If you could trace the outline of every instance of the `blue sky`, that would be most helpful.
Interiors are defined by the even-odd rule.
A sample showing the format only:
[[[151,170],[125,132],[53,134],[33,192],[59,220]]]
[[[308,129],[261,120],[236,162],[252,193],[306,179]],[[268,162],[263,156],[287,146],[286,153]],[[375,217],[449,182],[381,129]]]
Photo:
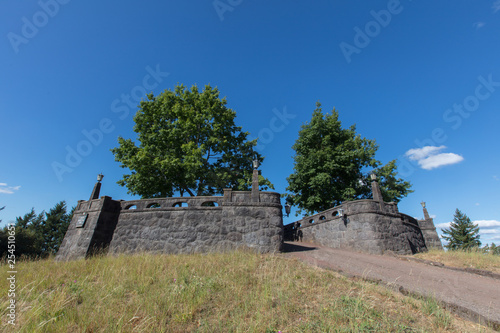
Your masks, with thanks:
[[[401,176],[410,181],[415,191],[400,203],[399,210],[415,217],[423,217],[420,201],[424,201],[437,226],[446,226],[457,207],[479,224],[483,243],[500,242],[499,170],[500,72],[500,1],[410,1],[250,1],[244,0],[115,2],[63,0],[36,1],[3,1],[0,5],[0,103],[1,121],[0,206],[7,206],[0,214],[2,225],[28,212],[33,206],[37,212],[49,209],[63,199],[72,207],[81,199],[88,199],[98,173],[105,174],[101,194],[118,199],[131,199],[126,190],[116,184],[126,170],[120,168],[109,149],[117,146],[117,137],[133,138],[133,116],[145,91],[158,93],[179,83],[217,86],[237,115],[236,122],[254,137],[260,136],[259,151],[267,157],[260,169],[273,182],[277,192],[284,192],[293,167],[293,146],[301,125],[309,120],[318,99],[326,112],[336,107],[344,126],[356,125],[361,136],[376,140],[380,147],[376,156],[384,163],[397,158]],[[296,218],[291,216],[283,221],[288,224]]]

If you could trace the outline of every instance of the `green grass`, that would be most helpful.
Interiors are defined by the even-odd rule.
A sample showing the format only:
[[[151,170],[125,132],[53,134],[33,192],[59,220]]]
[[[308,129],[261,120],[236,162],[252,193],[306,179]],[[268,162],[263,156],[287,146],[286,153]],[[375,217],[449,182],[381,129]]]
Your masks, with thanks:
[[[463,250],[445,251],[433,249],[427,252],[416,254],[415,257],[422,259],[434,261],[442,263],[447,266],[462,268],[473,268],[491,271],[500,275],[500,255],[487,254],[483,253],[480,249],[467,251]]]
[[[2,325],[0,329],[6,332],[258,332],[453,332],[487,331],[487,329],[460,319],[440,308],[436,302],[404,296],[372,283],[348,279],[334,272],[311,267],[280,255],[261,255],[245,251],[237,251],[223,254],[171,255],[142,254],[138,255],[103,256],[71,262],[56,262],[51,259],[17,263],[17,320],[14,328],[7,324],[6,309],[9,300],[5,291],[0,297]],[[0,275],[0,290],[7,290],[7,267],[3,264]]]

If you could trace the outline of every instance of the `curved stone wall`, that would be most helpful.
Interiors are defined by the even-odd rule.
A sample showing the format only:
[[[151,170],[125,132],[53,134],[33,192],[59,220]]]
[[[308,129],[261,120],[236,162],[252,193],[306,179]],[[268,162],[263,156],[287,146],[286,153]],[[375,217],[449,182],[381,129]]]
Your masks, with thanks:
[[[341,205],[297,221],[299,228],[294,230],[294,225],[285,225],[285,240],[290,240],[296,236],[301,236],[303,240],[334,248],[346,248],[368,253],[381,254],[390,251],[399,254],[410,254],[425,251],[426,245],[417,220],[407,215],[398,212],[396,203],[385,203],[372,200],[357,200],[359,201],[346,202]],[[343,212],[343,217],[338,216],[341,208]]]

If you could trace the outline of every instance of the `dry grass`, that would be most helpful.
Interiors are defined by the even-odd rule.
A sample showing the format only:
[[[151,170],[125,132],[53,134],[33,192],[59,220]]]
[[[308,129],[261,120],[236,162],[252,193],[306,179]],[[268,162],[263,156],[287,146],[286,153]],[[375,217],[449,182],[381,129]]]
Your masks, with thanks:
[[[480,251],[482,250],[460,251],[461,250],[453,251],[431,250],[425,253],[416,254],[415,257],[422,259],[439,262],[447,266],[462,268],[473,268],[491,271],[500,275],[500,255],[486,254]]]
[[[6,323],[7,294],[3,291],[0,298],[2,322],[0,329],[7,332],[244,332],[484,332],[488,329],[460,319],[444,310],[431,300],[408,297],[368,282],[351,280],[333,272],[307,266],[296,260],[276,255],[261,255],[243,251],[222,254],[192,255],[154,255],[150,254],[95,257],[91,259],[62,263],[49,260],[17,263],[17,325],[13,328]],[[1,266],[0,289],[7,290],[7,266]]]

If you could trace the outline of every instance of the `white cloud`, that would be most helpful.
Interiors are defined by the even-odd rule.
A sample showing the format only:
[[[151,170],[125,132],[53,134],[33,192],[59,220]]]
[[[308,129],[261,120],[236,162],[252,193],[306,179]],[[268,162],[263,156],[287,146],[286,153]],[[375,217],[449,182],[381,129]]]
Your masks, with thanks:
[[[408,150],[405,154],[410,160],[416,160],[420,167],[426,170],[430,170],[436,168],[447,165],[455,164],[460,162],[465,159],[460,155],[452,153],[439,153],[447,147],[443,145],[438,147],[434,146],[426,146],[422,148],[416,148]]]
[[[475,22],[473,25],[476,30],[477,30],[485,26],[485,23],[483,22]]]
[[[20,189],[20,186],[17,186],[13,187],[9,186],[5,183],[0,183],[0,193],[9,194],[13,194],[15,190],[16,191]]]
[[[481,228],[491,228],[500,227],[500,221],[492,220],[477,220],[472,222],[477,225]],[[441,223],[436,225],[436,227],[441,228],[449,228],[451,222],[447,222],[445,223]]]
[[[434,155],[418,161],[418,163],[422,168],[426,170],[430,170],[436,168],[447,165],[455,164],[460,162],[464,160],[462,156],[452,153],[441,153],[443,154]]]
[[[500,230],[494,229],[483,229],[485,230],[480,230],[480,234],[499,234],[500,236]]]
[[[436,226],[436,227],[441,229],[448,228],[450,227],[450,223],[452,222],[445,222],[447,223],[442,223],[434,225]]]
[[[494,2],[492,6],[492,8],[494,12],[495,13],[500,10],[500,0],[498,0]]]
[[[476,220],[478,221],[474,221],[472,222],[476,224],[481,228],[487,228],[500,227],[500,221],[492,220]]]
[[[418,160],[423,159],[429,156],[437,153],[442,150],[446,148],[447,147],[443,145],[439,147],[433,146],[427,146],[420,148],[416,148],[408,150],[405,154],[410,160]]]
[[[500,179],[497,175],[495,175],[493,176],[494,180],[499,181]]]

